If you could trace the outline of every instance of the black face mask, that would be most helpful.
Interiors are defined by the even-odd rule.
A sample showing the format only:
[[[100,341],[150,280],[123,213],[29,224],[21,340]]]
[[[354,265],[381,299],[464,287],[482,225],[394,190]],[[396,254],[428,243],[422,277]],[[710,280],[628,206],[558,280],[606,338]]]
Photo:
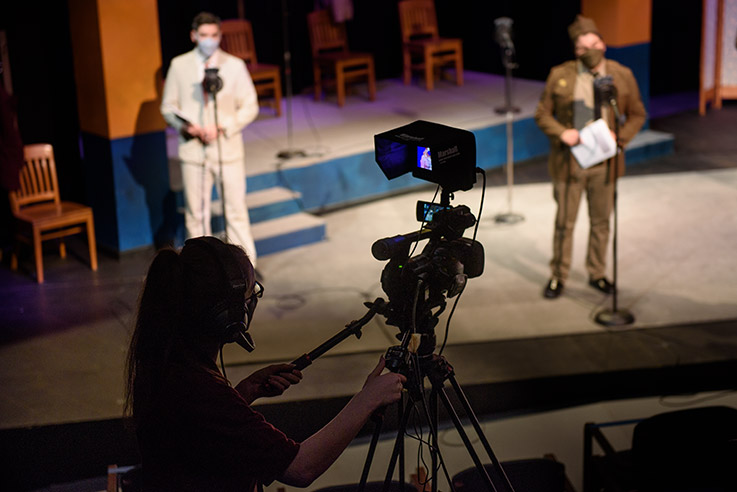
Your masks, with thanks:
[[[604,56],[604,51],[600,49],[590,49],[592,48],[586,50],[583,54],[577,58],[590,70],[599,65],[602,60]]]

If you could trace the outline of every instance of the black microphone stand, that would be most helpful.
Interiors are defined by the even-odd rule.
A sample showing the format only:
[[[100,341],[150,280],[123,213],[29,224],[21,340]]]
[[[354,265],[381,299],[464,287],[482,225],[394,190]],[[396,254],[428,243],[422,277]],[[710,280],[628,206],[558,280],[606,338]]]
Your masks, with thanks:
[[[287,0],[282,0],[281,4],[282,18],[282,31],[284,54],[283,52],[286,93],[286,112],[287,134],[287,149],[282,150],[277,153],[278,159],[290,159],[296,157],[305,157],[306,153],[302,150],[292,148],[293,133],[292,129],[293,125],[292,110],[292,88],[291,65],[291,54],[289,44],[289,35],[288,31],[289,27],[289,16]]]
[[[617,164],[618,154],[616,154],[608,160],[608,166],[609,176],[612,176],[611,166],[615,166],[613,176],[613,219],[614,223],[613,232],[613,282],[614,290],[612,296],[612,308],[599,311],[594,318],[596,322],[605,326],[621,326],[632,324],[635,320],[634,316],[630,311],[618,307],[618,248],[617,244],[618,234],[618,196],[617,187],[619,175],[619,170]],[[617,144],[619,140],[620,114],[615,94],[610,94],[606,99],[614,113],[615,127],[614,131]],[[623,153],[623,148],[619,150]]]
[[[512,212],[512,194],[514,178],[513,143],[513,130],[514,114],[520,111],[519,107],[514,106],[512,102],[512,70],[519,66],[513,61],[514,53],[514,49],[509,32],[511,28],[511,19],[501,18],[496,20],[498,36],[497,40],[502,48],[502,57],[505,68],[505,102],[504,106],[495,108],[496,113],[506,115],[506,132],[507,142],[506,146],[507,150],[505,170],[507,179],[507,200],[508,212],[495,215],[495,221],[499,223],[515,224],[524,220],[524,216]],[[499,34],[501,29],[505,30],[505,35]]]
[[[218,74],[218,68],[205,68],[205,77],[203,82],[206,92],[212,96],[214,111],[214,119],[216,131],[216,142],[218,158],[220,189],[220,194],[225,231],[227,238],[227,229],[228,223],[226,213],[226,207],[224,187],[222,153],[220,135],[220,130],[218,118],[217,93],[223,88],[223,80]],[[203,195],[203,204],[205,199]]]

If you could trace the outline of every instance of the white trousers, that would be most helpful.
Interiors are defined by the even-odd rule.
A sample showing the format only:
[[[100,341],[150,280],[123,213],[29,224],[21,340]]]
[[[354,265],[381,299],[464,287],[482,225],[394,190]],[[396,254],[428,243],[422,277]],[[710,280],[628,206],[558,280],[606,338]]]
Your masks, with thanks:
[[[211,224],[211,197],[213,184],[218,183],[217,191],[219,195],[224,193],[224,202],[226,237],[227,242],[243,247],[254,267],[256,266],[256,249],[250,226],[250,222],[245,200],[246,188],[245,164],[241,161],[223,163],[222,167],[224,190],[220,189],[220,166],[216,163],[205,163],[181,162],[185,213],[185,225],[188,238],[206,235],[212,235]]]

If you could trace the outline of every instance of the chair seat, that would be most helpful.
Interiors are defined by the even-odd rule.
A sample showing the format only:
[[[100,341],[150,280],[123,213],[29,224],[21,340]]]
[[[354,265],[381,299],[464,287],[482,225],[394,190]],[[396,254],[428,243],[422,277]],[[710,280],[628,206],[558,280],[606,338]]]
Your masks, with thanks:
[[[82,222],[93,215],[90,207],[77,203],[61,201],[58,206],[53,203],[43,204],[27,207],[15,213],[15,216],[22,221],[30,223],[42,230],[51,227],[55,228]]]
[[[444,51],[453,52],[462,49],[462,43],[460,39],[448,38],[437,38],[435,39],[425,39],[415,40],[405,43],[409,48],[418,50],[432,49],[436,55]]]
[[[373,57],[370,53],[344,52],[336,52],[332,53],[322,53],[316,56],[316,60],[328,63],[333,63],[342,62],[344,65],[349,64],[366,64],[373,61]]]
[[[268,64],[256,63],[258,64],[249,64],[248,67],[249,74],[250,74],[253,81],[274,77],[274,74],[279,72],[280,68],[276,65]]]

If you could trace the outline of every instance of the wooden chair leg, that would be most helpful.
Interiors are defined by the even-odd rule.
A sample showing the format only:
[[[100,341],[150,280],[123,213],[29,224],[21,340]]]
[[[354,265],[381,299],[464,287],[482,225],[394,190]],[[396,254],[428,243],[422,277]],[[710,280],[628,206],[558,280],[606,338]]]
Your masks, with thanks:
[[[66,257],[66,247],[65,242],[63,238],[59,238],[59,252],[60,258],[65,259]]]
[[[86,222],[86,226],[88,242],[89,253],[91,270],[96,271],[98,267],[96,247],[96,240],[94,230],[94,224],[92,218],[88,218]]]
[[[410,53],[408,49],[403,49],[403,81],[404,85],[409,85],[411,81],[411,57]]]
[[[118,492],[118,486],[117,473],[112,470],[117,469],[117,465],[108,465],[107,483],[106,492]]]
[[[35,261],[37,282],[38,284],[42,284],[44,282],[42,250],[42,244],[40,231],[37,229],[33,229],[33,245]]]
[[[426,86],[426,90],[431,91],[434,89],[434,69],[433,56],[431,52],[425,51],[424,62],[425,67],[424,72]]]
[[[10,264],[11,271],[17,271],[18,267],[18,246],[19,246],[18,242],[16,242],[11,253],[11,257]]]
[[[464,81],[463,76],[463,68],[462,51],[459,50],[457,54],[455,66],[456,72],[456,86],[462,86]]]
[[[345,84],[345,67],[341,64],[337,64],[335,68],[336,76],[336,81],[337,101],[339,107],[343,107],[345,103],[345,95],[346,91]]]

